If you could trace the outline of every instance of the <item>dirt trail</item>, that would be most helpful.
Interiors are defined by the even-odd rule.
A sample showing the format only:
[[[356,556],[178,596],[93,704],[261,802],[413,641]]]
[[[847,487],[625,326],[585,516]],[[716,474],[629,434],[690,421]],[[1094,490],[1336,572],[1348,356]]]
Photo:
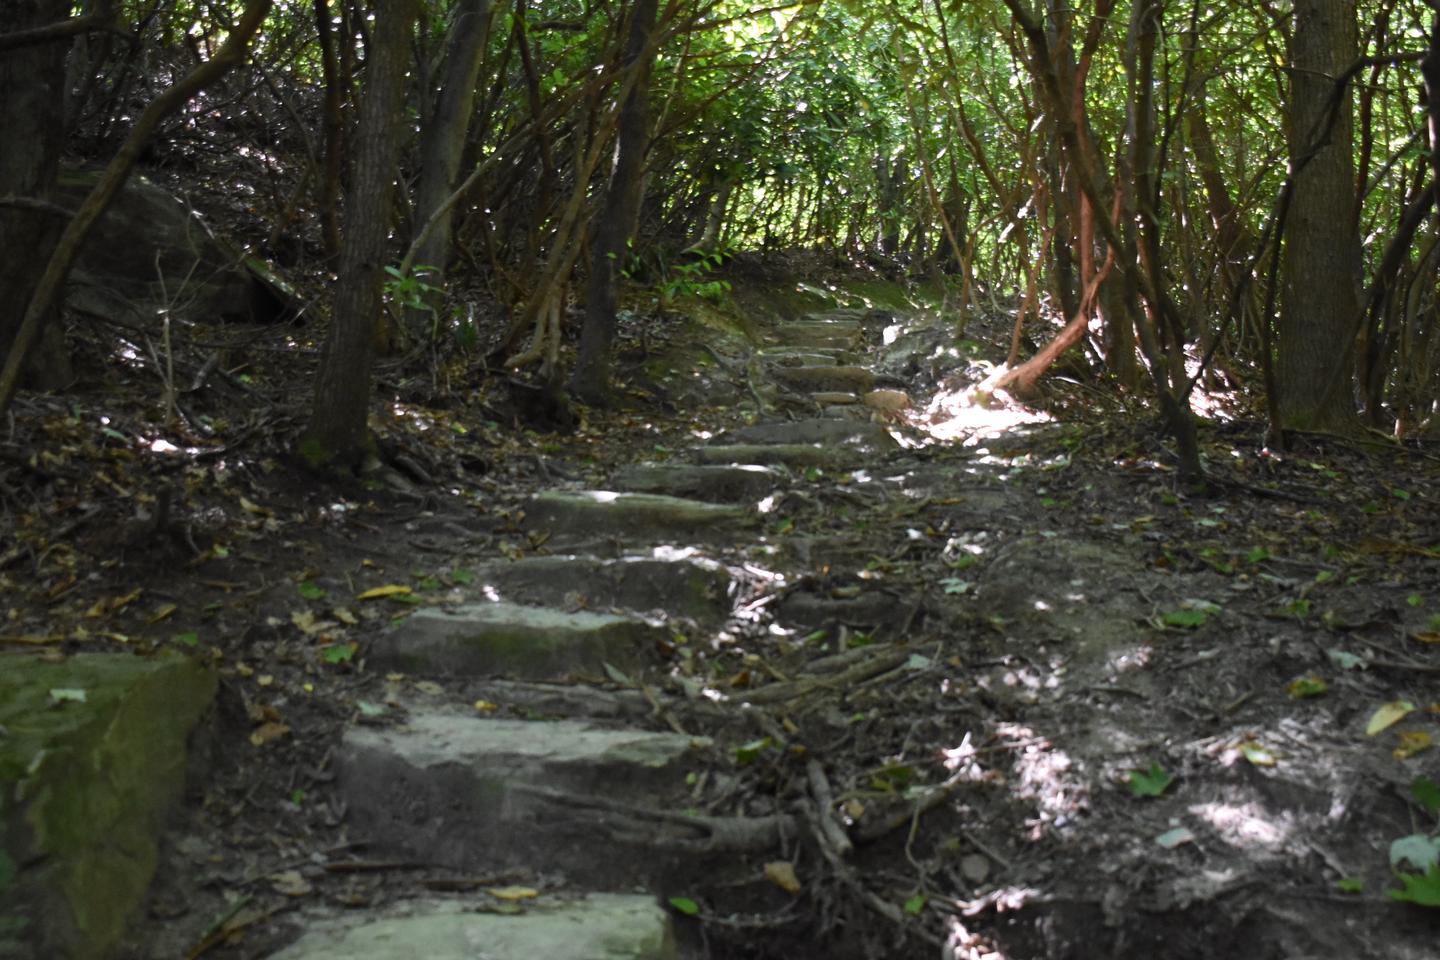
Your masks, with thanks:
[[[1393,544],[1434,542],[1420,500],[1327,490],[1323,470],[1364,483],[1365,462],[1332,450],[1291,461],[1266,460],[1221,427],[1206,432],[1222,495],[1198,502],[1175,496],[1160,441],[1092,418],[1070,425],[964,399],[979,374],[924,317],[859,305],[816,311],[774,327],[755,351],[721,343],[705,376],[729,382],[740,405],[707,422],[660,425],[631,414],[629,449],[648,445],[651,458],[627,462],[562,440],[534,458],[544,491],[506,490],[483,528],[452,511],[380,521],[356,552],[384,557],[390,536],[434,545],[426,567],[446,570],[444,602],[420,606],[361,645],[364,668],[326,716],[348,718],[337,742],[312,748],[307,809],[242,855],[216,832],[220,810],[202,810],[172,849],[153,922],[135,936],[134,957],[174,956],[161,923],[166,902],[193,904],[172,935],[194,945],[196,902],[239,887],[253,891],[205,946],[210,955],[308,960],[426,956],[699,957],[1434,957],[1434,921],[1419,908],[1389,900],[1388,844],[1415,831],[1409,782],[1436,767],[1430,754],[1395,760],[1395,733],[1366,737],[1369,714],[1385,701],[1435,702],[1434,655],[1412,641],[1439,600],[1433,558]],[[1325,696],[1296,699],[1288,685],[1310,675],[1327,679]],[[1402,532],[1367,553],[1355,524]],[[1433,465],[1418,460],[1407,486],[1424,491]],[[1126,781],[1144,771],[1158,796],[1137,796]],[[225,867],[196,877],[207,857]]]

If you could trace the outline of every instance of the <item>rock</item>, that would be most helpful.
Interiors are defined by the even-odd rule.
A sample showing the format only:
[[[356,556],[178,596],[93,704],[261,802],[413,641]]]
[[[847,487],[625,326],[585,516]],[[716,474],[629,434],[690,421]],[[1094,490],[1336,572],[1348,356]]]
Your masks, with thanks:
[[[671,495],[712,502],[756,501],[784,484],[784,477],[779,473],[761,465],[697,465],[668,463],[625,466],[611,476],[610,484],[620,490]]]
[[[582,611],[569,613],[560,610],[501,602],[421,609],[373,642],[367,658],[378,667],[424,676],[508,676],[524,679],[561,679],[576,672],[603,676],[605,662],[631,672],[653,663],[657,646],[669,642],[669,632],[663,626],[628,617]]]
[[[811,398],[817,403],[823,406],[844,406],[858,404],[861,398],[856,394],[848,392],[821,391],[811,394]]]
[[[840,391],[859,394],[870,391],[875,385],[875,376],[870,371],[860,367],[848,366],[803,366],[799,367],[781,367],[772,371],[771,376],[777,381],[803,392],[828,391]]]
[[[759,353],[760,358],[767,363],[780,366],[833,366],[842,364],[853,364],[857,359],[856,355],[849,351],[833,349],[782,347],[763,348]]]
[[[377,916],[374,911],[338,913],[306,919],[302,938],[273,956],[272,960],[435,960],[619,960],[678,960],[669,914],[650,896],[594,893],[581,901],[525,900],[523,913],[479,913],[473,903],[450,900],[413,901],[396,903]]]
[[[295,294],[261,262],[219,240],[193,210],[174,195],[144,177],[133,175],[94,227],[67,282],[67,304],[74,309],[104,317],[150,324],[161,310],[178,320],[203,323],[232,322],[265,324],[296,319],[301,309]],[[78,208],[99,178],[99,171],[62,172],[57,190],[59,202],[72,209]]]
[[[495,590],[500,600],[564,606],[582,602],[586,609],[603,612],[618,608],[644,612],[664,608],[669,615],[704,620],[722,616],[729,611],[732,579],[728,570],[718,562],[680,553],[660,557],[630,556],[613,559],[573,556],[528,557],[520,560],[487,566],[478,571],[477,585],[482,585],[488,594]]]
[[[890,389],[877,389],[864,394],[862,400],[864,405],[874,410],[889,414],[898,414],[911,408],[913,404],[908,394],[903,391]]]
[[[840,445],[868,450],[893,449],[899,444],[883,426],[865,421],[853,421],[817,418],[788,422],[761,423],[721,435],[720,440],[756,444],[822,444],[828,446]]]
[[[770,338],[778,344],[792,346],[812,346],[847,349],[857,347],[862,341],[862,332],[858,325],[851,323],[840,323],[825,321],[797,321],[784,324],[771,331]]]
[[[187,773],[187,740],[214,700],[216,674],[179,655],[147,658],[123,654],[81,654],[54,663],[8,654],[0,671],[0,900],[0,957],[87,960],[108,955],[142,901],[156,869],[158,835],[182,793]]]
[[[388,855],[482,874],[522,866],[534,872],[560,871],[572,882],[609,890],[624,889],[664,874],[669,867],[661,845],[666,825],[638,820],[626,837],[611,837],[616,807],[667,811],[686,806],[693,751],[709,748],[709,740],[641,729],[609,729],[577,720],[530,721],[484,717],[469,709],[435,708],[414,711],[406,725],[392,728],[354,727],[345,734],[336,758],[337,790],[349,812],[350,834]]]
[[[695,535],[719,527],[730,528],[749,525],[754,519],[754,513],[743,506],[721,505],[655,494],[586,490],[582,491],[544,491],[531,498],[527,520],[530,527],[548,531],[559,539],[593,536],[612,537],[636,542],[663,540],[677,536]]]
[[[762,464],[800,467],[811,466],[837,466],[856,461],[861,451],[853,447],[828,447],[817,444],[734,444],[714,445],[695,448],[691,454],[701,463],[716,464]]]

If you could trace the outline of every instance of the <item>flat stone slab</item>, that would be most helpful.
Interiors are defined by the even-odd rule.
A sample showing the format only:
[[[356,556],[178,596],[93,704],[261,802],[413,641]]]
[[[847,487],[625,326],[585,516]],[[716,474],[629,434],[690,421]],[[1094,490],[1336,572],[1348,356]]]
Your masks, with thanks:
[[[302,938],[273,956],[272,960],[549,960],[679,960],[670,917],[652,896],[595,894],[574,902],[542,900],[527,903],[520,914],[477,912],[475,903],[452,900],[409,901],[395,904],[379,917],[372,911],[333,914],[308,920]]]
[[[534,680],[561,679],[577,672],[603,676],[605,662],[625,670],[637,670],[654,661],[656,646],[669,640],[668,629],[631,617],[585,611],[573,612],[501,602],[422,608],[371,643],[369,661],[384,669],[426,676],[505,676]]]
[[[896,448],[899,444],[882,425],[870,422],[816,418],[789,422],[762,423],[723,434],[720,439],[724,441],[757,444],[809,444],[842,445],[874,450]]]
[[[628,889],[667,868],[664,855],[640,855],[652,842],[649,830],[629,837],[611,837],[606,818],[615,805],[673,811],[689,798],[686,778],[701,761],[696,751],[709,749],[708,739],[633,728],[611,729],[576,720],[527,721],[486,716],[469,709],[429,708],[413,712],[407,725],[388,728],[354,726],[344,736],[336,758],[337,789],[348,810],[350,835],[390,855],[460,870],[483,872],[522,866],[537,872],[559,871],[575,882],[606,890]]]
[[[708,619],[725,615],[730,610],[731,574],[722,564],[698,556],[680,554],[661,556],[627,556],[615,559],[580,556],[539,556],[486,566],[477,571],[477,584],[491,599],[566,607],[577,605],[591,611],[606,612],[616,608],[635,611],[652,611],[662,607],[668,615]]]
[[[84,960],[109,955],[145,896],[157,865],[157,837],[183,793],[187,775],[187,737],[212,704],[218,682],[214,672],[183,656],[140,657],[128,654],[82,654],[51,662],[25,656],[5,656],[0,671],[0,957]]]
[[[777,367],[769,375],[775,380],[803,392],[834,391],[862,394],[873,389],[876,381],[875,375],[867,369],[853,366],[802,366],[798,367]]]
[[[796,321],[776,327],[770,333],[770,339],[777,344],[795,346],[818,346],[840,348],[850,348],[860,345],[862,338],[862,329],[854,323],[842,323],[827,321]]]
[[[663,464],[625,466],[613,473],[609,483],[621,490],[677,496],[709,502],[753,502],[767,495],[784,484],[785,478],[778,472],[762,465],[700,465],[667,463]]]
[[[854,447],[814,444],[727,444],[699,447],[692,450],[692,456],[701,463],[716,464],[761,464],[794,467],[817,466],[837,466],[855,462],[864,451]]]
[[[811,393],[811,398],[817,403],[828,406],[842,406],[860,404],[860,396],[850,392],[826,391]]]
[[[533,497],[527,510],[528,526],[548,531],[558,538],[611,537],[637,542],[652,542],[676,536],[694,535],[715,529],[749,525],[755,518],[753,511],[743,506],[715,504],[683,498],[656,494],[593,490],[577,491],[544,491]]]
[[[775,365],[794,366],[829,366],[854,364],[858,358],[855,352],[834,348],[798,347],[768,347],[759,351],[760,358],[767,363]]]

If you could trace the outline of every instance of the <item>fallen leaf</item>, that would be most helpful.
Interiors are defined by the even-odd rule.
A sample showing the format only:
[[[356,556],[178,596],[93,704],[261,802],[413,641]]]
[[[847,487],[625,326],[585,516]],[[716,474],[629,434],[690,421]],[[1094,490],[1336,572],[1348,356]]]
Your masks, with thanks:
[[[766,879],[779,888],[792,895],[798,894],[802,888],[792,864],[787,861],[773,861],[765,864],[763,871]]]
[[[485,888],[485,892],[502,901],[515,901],[533,899],[539,897],[539,891],[533,888],[518,886],[504,886],[498,887]]]
[[[1421,731],[1404,731],[1399,734],[1399,742],[1393,753],[1395,760],[1404,760],[1433,746],[1432,738],[1428,733]]]
[[[349,626],[357,625],[359,621],[355,614],[343,607],[337,607],[332,610],[332,615],[339,622]]]
[[[313,886],[297,871],[291,870],[269,876],[271,886],[276,892],[286,896],[295,897],[305,896],[313,892]]]
[[[164,604],[152,614],[148,621],[149,624],[156,624],[172,616],[178,609],[178,605],[173,603]]]
[[[1276,757],[1270,750],[1254,740],[1242,743],[1239,748],[1243,756],[1253,765],[1259,767],[1274,767],[1277,763]]]
[[[269,509],[258,505],[242,495],[239,498],[239,504],[243,510],[254,515],[268,518],[274,516],[274,512]]]
[[[1186,827],[1177,827],[1163,833],[1155,838],[1155,842],[1164,849],[1173,849],[1183,844],[1193,842],[1195,838],[1194,834]]]
[[[369,589],[357,595],[357,600],[368,600],[412,594],[412,590],[408,585],[391,584]]]
[[[286,736],[291,732],[288,725],[276,722],[268,722],[259,727],[251,733],[249,738],[252,745],[258,748],[268,743]]]
[[[1396,700],[1385,704],[1378,708],[1369,720],[1366,729],[1366,734],[1372,736],[1382,732],[1397,723],[1416,709],[1413,703],[1403,700]]]

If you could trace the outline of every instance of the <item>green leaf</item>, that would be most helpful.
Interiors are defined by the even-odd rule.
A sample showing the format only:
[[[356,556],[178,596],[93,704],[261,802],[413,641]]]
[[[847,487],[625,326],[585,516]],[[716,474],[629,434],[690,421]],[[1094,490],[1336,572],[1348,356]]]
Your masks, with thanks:
[[[198,634],[194,632],[186,632],[175,635],[174,641],[192,647],[198,646],[199,641]]]
[[[439,580],[431,576],[426,576],[419,579],[416,583],[416,588],[421,590],[432,591],[441,589],[442,585]]]
[[[81,688],[51,688],[48,693],[53,704],[59,704],[68,702],[85,703],[88,699],[88,694],[86,690]]]
[[[1396,499],[1404,501],[1410,499],[1412,495],[1407,491],[1401,488],[1392,488],[1390,492],[1392,496]]]
[[[928,897],[923,894],[917,894],[905,901],[904,906],[905,912],[912,915],[917,915],[921,913],[928,902]]]
[[[774,746],[774,741],[769,736],[750,741],[735,748],[735,757],[737,764],[748,765],[758,759],[764,750]]]
[[[297,586],[297,590],[302,597],[309,600],[319,600],[326,597],[326,591],[311,581],[304,581]]]
[[[1167,612],[1163,615],[1162,622],[1167,626],[1182,628],[1193,628],[1202,626],[1208,621],[1208,615],[1205,611],[1192,609],[1181,609]]]
[[[290,795],[290,801],[294,806],[299,807],[303,806],[307,794],[303,788],[295,788]]]
[[[1440,786],[1424,775],[1420,775],[1415,778],[1410,787],[1411,794],[1426,812],[1433,816],[1440,815]]]
[[[1392,889],[1386,891],[1391,898],[1398,901],[1414,903],[1421,906],[1440,907],[1440,866],[1431,866],[1424,874],[1398,873],[1397,876],[1404,888],[1399,890]]]
[[[1421,871],[1429,871],[1440,865],[1440,840],[1423,834],[1413,834],[1393,841],[1390,847],[1389,858],[1392,869],[1397,869],[1403,864],[1408,864]]]
[[[1364,882],[1362,878],[1354,876],[1342,878],[1336,882],[1336,889],[1343,893],[1358,894],[1364,892]]]
[[[1406,604],[1413,608],[1418,608],[1424,605],[1425,599],[1423,596],[1417,593],[1413,593],[1406,597]]]
[[[970,592],[974,585],[973,583],[956,577],[948,577],[940,580],[939,582],[947,595],[963,595]]]
[[[668,901],[671,906],[679,913],[689,916],[694,916],[698,914],[700,909],[698,903],[692,899],[685,897],[671,897]]]
[[[450,572],[450,577],[453,582],[462,586],[467,586],[472,584],[475,579],[475,575],[473,571],[462,568],[456,568]]]
[[[325,648],[322,653],[322,658],[324,662],[332,665],[349,662],[354,658],[358,644],[351,642],[347,643],[335,644]]]
[[[1271,558],[1270,552],[1265,547],[1257,546],[1250,549],[1246,556],[1246,561],[1252,564],[1258,563]]]
[[[1160,797],[1174,781],[1174,777],[1163,770],[1158,763],[1152,763],[1148,771],[1133,771],[1126,780],[1133,797]]]
[[[1309,675],[1296,679],[1286,686],[1287,692],[1293,699],[1301,699],[1319,696],[1328,691],[1328,683],[1324,678],[1317,675]]]
[[[369,718],[376,718],[384,715],[388,712],[388,708],[383,704],[362,700],[356,700],[356,706],[359,711],[361,716]]]

